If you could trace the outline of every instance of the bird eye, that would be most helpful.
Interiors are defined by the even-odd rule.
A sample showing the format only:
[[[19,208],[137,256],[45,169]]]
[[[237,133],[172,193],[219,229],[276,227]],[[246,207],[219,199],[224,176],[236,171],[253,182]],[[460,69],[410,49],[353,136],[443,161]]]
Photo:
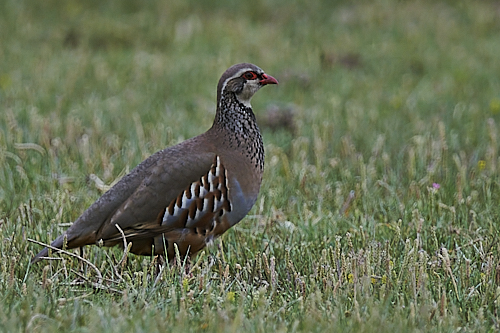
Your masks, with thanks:
[[[249,72],[251,71],[245,73],[244,72],[243,77],[248,80],[252,80],[257,78],[257,74],[253,72]]]

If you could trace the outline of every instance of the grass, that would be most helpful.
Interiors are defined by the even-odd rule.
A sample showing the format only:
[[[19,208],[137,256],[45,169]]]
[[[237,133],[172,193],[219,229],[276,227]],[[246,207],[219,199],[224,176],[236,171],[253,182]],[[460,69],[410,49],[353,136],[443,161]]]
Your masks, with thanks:
[[[498,309],[500,293],[499,201],[500,43],[500,7],[496,1],[319,1],[313,2],[272,0],[247,2],[137,1],[2,1],[0,7],[0,231],[2,238],[0,245],[0,331],[51,332],[55,330],[122,332],[126,331],[281,332],[359,332],[384,331],[413,332],[488,332],[500,329]],[[108,186],[153,152],[205,131],[213,120],[217,79],[229,65],[242,61],[254,62],[279,80],[281,85],[263,88],[252,101],[262,127],[266,148],[266,169],[260,196],[250,215],[189,264],[176,262],[158,268],[157,258],[126,256],[118,249],[85,248],[84,258],[96,268],[68,255],[31,266],[28,259],[42,248],[27,239],[49,242],[103,193],[96,176]],[[274,126],[266,126],[272,108],[290,117]]]

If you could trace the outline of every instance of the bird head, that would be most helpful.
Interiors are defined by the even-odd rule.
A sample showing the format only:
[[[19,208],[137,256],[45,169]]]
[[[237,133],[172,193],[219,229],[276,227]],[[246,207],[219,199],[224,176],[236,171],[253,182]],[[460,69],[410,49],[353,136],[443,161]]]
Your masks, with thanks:
[[[218,96],[218,103],[223,93],[234,93],[239,102],[248,107],[250,107],[250,101],[253,95],[262,87],[268,84],[278,84],[278,81],[273,77],[266,74],[262,69],[255,65],[248,63],[242,63],[234,65],[227,69],[220,79],[218,85],[217,98]]]

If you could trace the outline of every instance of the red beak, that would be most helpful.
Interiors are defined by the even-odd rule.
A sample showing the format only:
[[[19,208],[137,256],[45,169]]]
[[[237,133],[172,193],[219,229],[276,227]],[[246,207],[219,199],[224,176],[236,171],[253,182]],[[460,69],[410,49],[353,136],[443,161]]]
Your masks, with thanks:
[[[271,76],[266,74],[262,74],[263,79],[258,82],[263,85],[272,84],[278,84],[278,82],[275,78]]]

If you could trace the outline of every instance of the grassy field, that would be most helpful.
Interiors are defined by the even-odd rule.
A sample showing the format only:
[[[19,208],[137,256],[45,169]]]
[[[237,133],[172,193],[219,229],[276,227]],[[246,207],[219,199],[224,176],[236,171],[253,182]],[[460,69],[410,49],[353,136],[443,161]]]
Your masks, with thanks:
[[[4,0],[0,2],[0,288],[0,331],[11,332],[166,332],[488,332],[500,329],[500,176],[499,138],[500,111],[500,5],[498,1],[300,1],[296,0],[222,1],[55,1]],[[150,154],[207,130],[213,121],[217,80],[226,68],[237,62],[253,62],[280,81],[280,85],[261,89],[252,102],[262,129],[266,148],[266,169],[260,196],[250,215],[190,263],[157,266],[157,258],[128,255],[123,262],[121,249],[86,247],[84,257],[91,265],[68,255],[31,266],[28,259],[42,248],[27,239],[49,242],[59,234],[113,183]]]

